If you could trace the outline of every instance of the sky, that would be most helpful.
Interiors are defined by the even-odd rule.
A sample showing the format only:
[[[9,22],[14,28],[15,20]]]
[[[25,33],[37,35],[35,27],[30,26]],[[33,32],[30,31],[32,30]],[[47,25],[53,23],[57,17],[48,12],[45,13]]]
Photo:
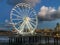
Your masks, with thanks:
[[[36,10],[38,18],[38,28],[49,28],[53,29],[56,25],[56,23],[60,23],[60,0],[0,0],[0,23],[6,23],[8,21],[9,23],[10,19],[10,13],[12,9],[16,4],[21,3],[27,3],[31,5],[34,9],[35,10]]]

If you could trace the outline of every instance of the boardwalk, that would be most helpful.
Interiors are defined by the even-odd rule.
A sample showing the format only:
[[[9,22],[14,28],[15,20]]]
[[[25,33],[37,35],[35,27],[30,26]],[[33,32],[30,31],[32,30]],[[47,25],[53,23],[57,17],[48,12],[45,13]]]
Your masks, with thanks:
[[[49,45],[47,44],[52,45],[50,44],[56,45],[60,45],[60,38],[56,37],[48,36],[49,35],[43,36],[45,35],[37,35],[39,34],[35,35],[22,36],[21,35],[19,36],[10,37],[9,40],[9,44],[12,44],[10,45],[15,44],[17,45],[18,44],[30,45],[28,44],[33,45],[44,45],[42,44],[46,45],[44,44]]]

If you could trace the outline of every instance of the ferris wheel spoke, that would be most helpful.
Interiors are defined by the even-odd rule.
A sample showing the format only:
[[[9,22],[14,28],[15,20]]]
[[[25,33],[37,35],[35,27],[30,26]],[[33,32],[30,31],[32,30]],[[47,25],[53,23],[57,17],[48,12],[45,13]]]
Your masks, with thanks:
[[[32,26],[28,21],[27,26],[29,31],[30,31],[34,28]]]
[[[19,15],[15,14],[12,13],[12,15],[19,17],[21,17]]]
[[[23,24],[20,32],[22,32],[24,30],[24,26]]]
[[[22,9],[23,14],[25,11],[25,9]]]
[[[19,8],[21,7],[18,8],[20,13],[23,14],[21,9]]]
[[[20,19],[11,19],[14,20],[22,20]]]
[[[29,16],[32,18],[36,18],[36,15],[34,13]]]
[[[29,7],[27,7],[26,10],[28,14],[29,15],[31,8]]]
[[[18,21],[20,22],[15,23],[15,25],[19,25],[22,21]]]
[[[25,9],[24,14],[27,15],[28,15],[27,9]]]
[[[23,8],[22,11],[20,11],[22,15],[21,16],[26,14],[25,10]]]
[[[36,20],[36,18],[31,18],[31,20]]]
[[[30,12],[30,8],[29,6],[28,13]]]
[[[31,15],[34,11],[35,10],[31,9],[30,10],[29,14]]]
[[[24,23],[24,21],[21,25],[21,29],[23,27]],[[20,28],[19,26],[18,29]]]
[[[12,15],[17,17],[18,18],[23,18],[21,16],[16,14],[12,14]]]
[[[20,16],[20,12],[16,10],[14,8],[14,12],[15,10],[17,14],[18,13]]]
[[[37,22],[33,20],[29,20],[31,21],[30,22],[35,23]]]
[[[19,21],[17,24],[21,23],[23,21]]]
[[[30,30],[29,24],[26,24],[28,28],[29,32]]]
[[[36,17],[36,13],[33,12],[35,11],[32,11],[29,13],[30,17]]]
[[[32,11],[28,14],[31,15],[33,11]]]
[[[34,27],[37,25],[31,22],[30,24]]]
[[[21,24],[21,28],[19,25],[18,29],[21,29],[20,32],[24,30],[25,23],[24,22]]]
[[[30,9],[26,9],[26,12],[29,13]]]
[[[30,10],[30,9],[27,9],[26,11],[28,15]]]
[[[20,11],[22,15],[25,11],[24,10],[24,6],[23,5],[17,9],[21,10]]]
[[[33,29],[32,25],[29,23],[28,24],[31,29]]]

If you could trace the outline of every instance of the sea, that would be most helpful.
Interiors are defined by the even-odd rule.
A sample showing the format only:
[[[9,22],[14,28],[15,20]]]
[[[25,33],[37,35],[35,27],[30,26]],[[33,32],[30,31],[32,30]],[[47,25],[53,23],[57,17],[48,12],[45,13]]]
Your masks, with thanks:
[[[40,44],[34,43],[36,44],[16,44],[16,41],[15,44],[14,43],[10,44],[9,42],[9,38],[6,36],[0,36],[0,45],[56,45],[60,45],[60,41],[59,39],[57,44],[57,42],[55,43],[54,44],[54,39],[52,38],[49,39],[49,44],[48,41],[44,39],[44,37],[41,38],[41,42],[37,42]]]

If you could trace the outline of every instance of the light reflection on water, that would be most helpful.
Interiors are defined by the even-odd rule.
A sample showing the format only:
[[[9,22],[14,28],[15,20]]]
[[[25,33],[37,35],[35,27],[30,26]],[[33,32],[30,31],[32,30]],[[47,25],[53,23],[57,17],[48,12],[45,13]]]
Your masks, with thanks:
[[[0,43],[5,42],[3,43],[8,43],[9,42],[9,38],[6,36],[0,36]]]

